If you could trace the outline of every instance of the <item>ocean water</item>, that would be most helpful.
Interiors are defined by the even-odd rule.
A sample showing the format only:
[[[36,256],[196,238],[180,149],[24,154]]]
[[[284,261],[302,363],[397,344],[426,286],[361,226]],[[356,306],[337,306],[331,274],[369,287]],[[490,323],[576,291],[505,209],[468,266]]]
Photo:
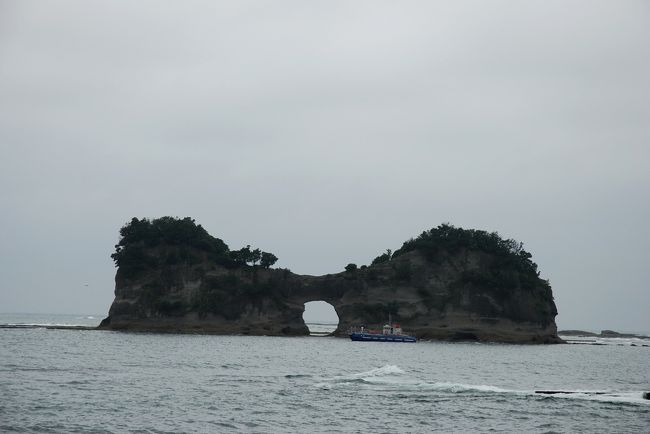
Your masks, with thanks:
[[[467,343],[420,342],[413,344],[352,342],[347,339],[315,336],[295,338],[156,334],[26,328],[0,328],[0,432],[225,432],[293,433],[298,432],[502,432],[577,433],[650,433],[650,401],[642,399],[642,391],[650,391],[650,347],[616,344],[531,346]],[[0,315],[0,324],[66,324],[91,325],[102,319],[96,315],[59,316]],[[535,390],[559,390],[579,393],[546,395],[536,394]]]

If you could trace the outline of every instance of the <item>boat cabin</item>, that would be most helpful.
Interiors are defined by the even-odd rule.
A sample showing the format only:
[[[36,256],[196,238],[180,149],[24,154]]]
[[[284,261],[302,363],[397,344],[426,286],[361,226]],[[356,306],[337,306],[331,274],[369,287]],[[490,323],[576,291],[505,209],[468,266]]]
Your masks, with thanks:
[[[387,324],[383,326],[383,335],[401,335],[402,331],[400,324],[395,323],[393,324]]]

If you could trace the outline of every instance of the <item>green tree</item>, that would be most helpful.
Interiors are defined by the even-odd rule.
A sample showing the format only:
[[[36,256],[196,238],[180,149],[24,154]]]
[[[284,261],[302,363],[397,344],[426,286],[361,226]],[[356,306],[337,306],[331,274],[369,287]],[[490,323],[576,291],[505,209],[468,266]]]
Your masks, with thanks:
[[[356,272],[357,268],[358,268],[356,264],[352,263],[350,263],[345,267],[345,271],[348,272]]]
[[[122,272],[128,275],[133,275],[144,270],[164,264],[170,266],[180,263],[196,263],[205,257],[229,269],[244,266],[249,263],[253,265],[261,263],[263,252],[259,249],[251,250],[250,244],[238,250],[231,251],[223,241],[208,234],[204,228],[189,217],[181,218],[166,216],[151,220],[146,218],[139,219],[134,217],[120,229],[120,239],[111,257]],[[264,263],[270,266],[277,261],[277,257],[268,253]],[[158,256],[152,248],[165,247],[163,258]]]
[[[152,220],[133,218],[120,229],[120,240],[115,246],[115,251],[111,256],[115,263],[124,273],[137,272],[143,269],[157,266],[158,259],[147,252],[149,248],[153,248],[159,246],[192,248],[203,252],[212,260],[225,266],[230,263],[229,248],[222,240],[210,236],[201,225],[197,225],[193,219],[189,217],[181,219],[167,216]],[[167,265],[172,265],[184,259],[175,252],[169,254],[164,260]]]
[[[261,260],[262,251],[258,248],[253,250],[252,249],[250,256],[250,262],[254,265]]]
[[[264,268],[268,268],[275,264],[276,263],[278,259],[274,254],[266,252],[262,252],[261,254],[260,265]]]
[[[231,256],[233,260],[237,263],[241,265],[245,265],[252,260],[252,252],[249,244],[247,246],[237,250],[231,252]]]
[[[372,261],[371,265],[375,265],[381,263],[388,262],[391,258],[392,257],[392,253],[391,249],[387,249],[386,252],[381,255],[377,257]]]
[[[406,241],[399,250],[393,253],[392,257],[396,258],[410,251],[418,250],[428,259],[435,262],[443,260],[445,255],[458,253],[464,251],[480,251],[491,255],[493,259],[490,269],[482,273],[480,277],[482,283],[505,288],[521,283],[523,287],[533,287],[537,285],[548,285],[539,278],[538,266],[532,260],[532,255],[524,249],[523,243],[510,239],[504,239],[496,232],[489,232],[478,230],[460,228],[447,223],[424,232],[416,238]],[[478,282],[477,277],[473,276],[471,280]]]

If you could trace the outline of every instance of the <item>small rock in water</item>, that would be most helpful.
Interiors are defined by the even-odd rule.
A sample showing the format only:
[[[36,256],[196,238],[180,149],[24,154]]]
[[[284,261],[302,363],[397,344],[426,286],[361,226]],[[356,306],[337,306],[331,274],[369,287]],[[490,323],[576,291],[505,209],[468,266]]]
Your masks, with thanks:
[[[650,400],[650,392],[644,392],[643,394],[643,398],[646,399]]]

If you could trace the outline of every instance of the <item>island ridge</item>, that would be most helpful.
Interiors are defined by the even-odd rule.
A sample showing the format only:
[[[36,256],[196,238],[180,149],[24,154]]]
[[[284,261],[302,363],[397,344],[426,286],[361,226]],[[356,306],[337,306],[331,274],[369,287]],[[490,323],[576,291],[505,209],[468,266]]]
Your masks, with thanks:
[[[310,334],[302,318],[305,302],[323,300],[334,306],[340,321],[334,335],[344,335],[350,326],[380,327],[390,313],[410,333],[420,339],[469,340],[517,343],[560,343],[555,322],[557,312],[549,282],[539,277],[536,265],[520,243],[502,238],[496,233],[455,227],[443,224],[407,241],[395,253],[388,250],[366,266],[348,264],[342,272],[320,276],[298,275],[287,269],[270,267],[278,260],[273,254],[248,247],[231,251],[223,241],[210,235],[190,218],[164,217],[152,220],[134,218],[120,230],[121,239],[112,256],[116,263],[115,298],[100,328],[115,330],[198,333],[299,336]]]

